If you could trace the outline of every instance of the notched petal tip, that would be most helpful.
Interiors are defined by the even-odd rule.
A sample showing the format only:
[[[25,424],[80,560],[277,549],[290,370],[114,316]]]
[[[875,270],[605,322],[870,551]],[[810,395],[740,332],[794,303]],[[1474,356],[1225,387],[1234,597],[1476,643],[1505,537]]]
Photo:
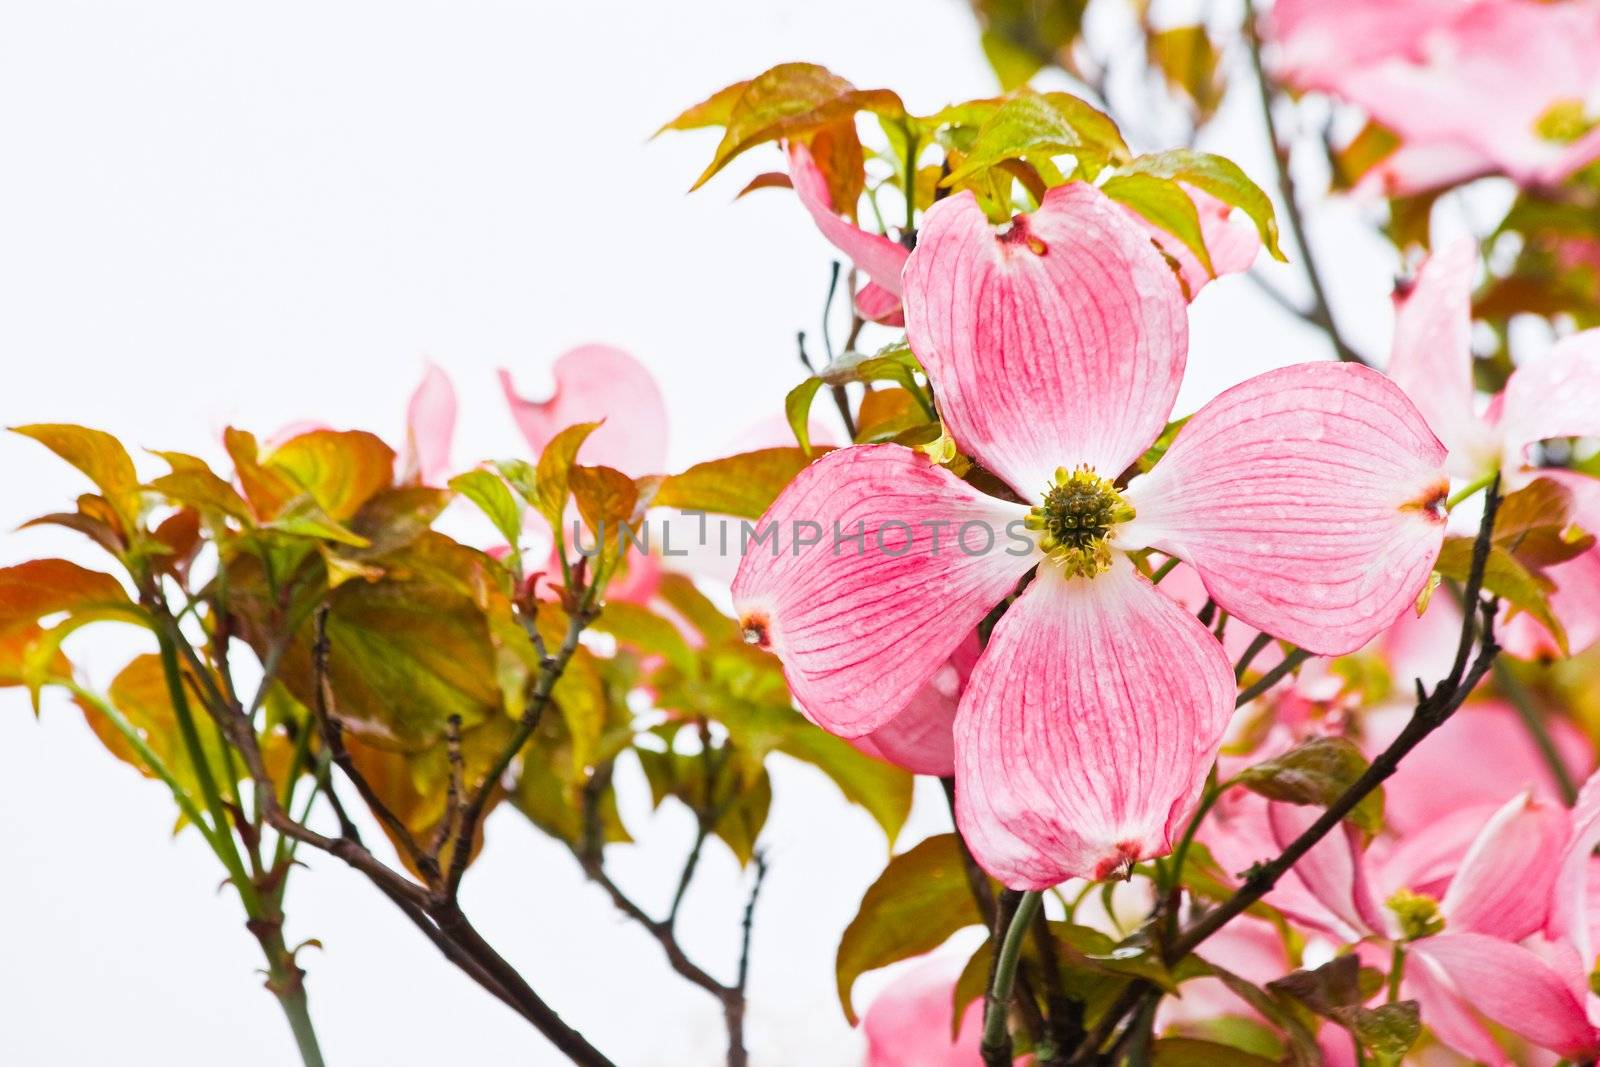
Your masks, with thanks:
[[[1448,510],[1446,504],[1449,494],[1449,483],[1448,478],[1441,477],[1437,482],[1415,497],[1401,504],[1399,510],[1403,512],[1412,511],[1420,512],[1427,520],[1442,526],[1447,520]]]
[[[767,615],[763,612],[751,612],[740,616],[740,626],[744,642],[764,649],[770,649],[771,643],[770,623]]]
[[[1101,859],[1096,865],[1092,874],[1092,881],[1128,881],[1131,877],[1135,866],[1143,857],[1143,847],[1139,841],[1124,841],[1115,845],[1112,852]]]

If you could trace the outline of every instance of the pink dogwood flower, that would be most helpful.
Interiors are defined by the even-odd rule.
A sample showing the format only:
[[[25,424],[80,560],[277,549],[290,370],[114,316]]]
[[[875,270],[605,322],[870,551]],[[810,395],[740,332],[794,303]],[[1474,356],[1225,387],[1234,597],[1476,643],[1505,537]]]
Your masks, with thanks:
[[[829,453],[797,476],[764,517],[784,544],[747,552],[732,587],[747,637],[779,655],[795,698],[820,725],[847,738],[871,732],[893,717],[1030,570],[1035,577],[999,620],[960,700],[955,727],[958,822],[980,863],[1011,887],[1041,888],[1074,876],[1104,878],[1166,850],[1192,811],[1234,704],[1231,663],[1207,629],[1146,579],[1129,553],[1151,548],[1191,563],[1220,607],[1253,625],[1325,655],[1352,651],[1390,623],[1412,600],[1429,574],[1443,539],[1444,451],[1408,399],[1384,377],[1363,367],[1313,362],[1272,371],[1225,392],[1192,417],[1152,472],[1123,485],[1120,478],[1163,430],[1179,387],[1188,347],[1185,305],[1174,274],[1144,233],[1096,188],[1076,182],[1052,189],[1038,210],[996,230],[968,193],[933,206],[903,276],[909,338],[934,387],[946,429],[960,448],[1007,486],[1012,498],[992,496],[901,445],[852,446]],[[864,539],[837,552],[789,536],[803,524]]]
[[[866,1067],[982,1067],[979,1045],[982,1027],[982,998],[966,1006],[955,1040],[951,1040],[954,989],[965,962],[957,956],[928,958],[888,985],[873,1001],[861,1021],[867,1044]]]
[[[1419,1001],[1422,1018],[1441,1042],[1474,1059],[1497,1067],[1513,1062],[1484,1025],[1491,1022],[1539,1046],[1572,1058],[1591,1058],[1600,1048],[1600,1032],[1591,1020],[1588,886],[1592,851],[1599,840],[1600,779],[1591,779],[1572,812],[1525,790],[1497,808],[1466,808],[1406,835],[1393,848],[1365,850],[1353,828],[1329,835],[1300,862],[1269,899],[1301,922],[1343,941],[1398,942],[1406,947],[1402,993]],[[1317,811],[1255,798],[1247,802],[1264,811],[1274,851],[1299,834]]]
[[[1503,174],[1526,186],[1554,185],[1600,156],[1600,127],[1590,127],[1600,83],[1600,4],[1590,0],[1404,0],[1400,2],[1279,0],[1268,23],[1280,47],[1280,71],[1292,86],[1322,90],[1355,104],[1400,137],[1401,146],[1369,172],[1363,182],[1387,195],[1408,195],[1490,174]]]
[[[1565,471],[1528,468],[1527,449],[1545,438],[1600,435],[1600,329],[1591,329],[1562,338],[1547,355],[1514,369],[1503,390],[1480,413],[1475,403],[1470,342],[1472,282],[1477,260],[1473,242],[1463,239],[1441,249],[1423,264],[1407,295],[1399,301],[1388,374],[1407,392],[1449,451],[1448,471],[1468,483],[1499,471],[1513,488],[1537,476],[1557,480],[1571,492],[1576,523],[1586,531],[1600,531],[1600,480]],[[1600,550],[1599,546],[1545,572],[1557,587],[1550,599],[1552,609],[1567,630],[1568,649],[1576,654],[1600,638]],[[1501,638],[1508,651],[1523,657],[1554,654],[1557,645],[1542,625],[1524,614],[1508,619]]]
[[[517,392],[510,371],[499,370],[500,383],[514,419],[535,458],[557,433],[575,424],[605,420],[583,443],[577,458],[580,463],[613,467],[632,477],[660,474],[665,466],[668,436],[666,408],[659,387],[651,373],[631,355],[610,345],[592,344],[573,349],[558,357],[552,369],[556,387],[548,400],[530,402]]]

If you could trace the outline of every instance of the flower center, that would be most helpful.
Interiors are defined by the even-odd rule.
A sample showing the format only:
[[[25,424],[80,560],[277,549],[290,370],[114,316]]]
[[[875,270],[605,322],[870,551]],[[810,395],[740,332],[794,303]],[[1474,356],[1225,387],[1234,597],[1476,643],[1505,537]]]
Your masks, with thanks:
[[[1072,470],[1058,467],[1053,484],[1047,489],[1043,503],[1033,509],[1026,518],[1027,527],[1041,534],[1040,547],[1049,557],[1062,565],[1069,576],[1093,577],[1111,565],[1110,535],[1115,526],[1134,517],[1134,512],[1110,482],[1084,465]]]

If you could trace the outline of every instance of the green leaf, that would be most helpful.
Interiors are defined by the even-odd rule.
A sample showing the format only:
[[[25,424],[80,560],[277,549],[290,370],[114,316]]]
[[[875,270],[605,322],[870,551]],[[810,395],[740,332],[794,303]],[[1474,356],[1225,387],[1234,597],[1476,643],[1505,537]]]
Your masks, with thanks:
[[[1356,744],[1343,737],[1326,736],[1307,739],[1284,753],[1251,766],[1238,774],[1238,780],[1252,791],[1274,800],[1303,805],[1328,806],[1341,796],[1367,770],[1368,762]],[[1367,795],[1346,818],[1370,835],[1381,831],[1383,823],[1383,795],[1381,785]]]
[[[1316,969],[1301,969],[1267,983],[1266,988],[1274,994],[1294,999],[1318,1014],[1326,1015],[1334,1008],[1359,1005],[1375,992],[1368,981],[1364,986],[1362,965],[1359,956],[1351,954],[1336,957]]]
[[[612,635],[619,643],[647,654],[659,655],[680,672],[690,674],[696,669],[695,655],[675,625],[641,605],[619,601],[605,603],[601,614],[590,627],[595,631]]]
[[[796,723],[793,732],[776,747],[778,751],[813,765],[829,776],[848,800],[863,807],[881,827],[891,847],[911,810],[914,776],[901,769],[867,756],[844,741],[802,720]]]
[[[866,892],[857,913],[843,933],[836,958],[837,989],[843,1011],[853,1027],[859,1022],[850,998],[856,978],[868,971],[933,950],[956,931],[983,921],[968,884],[957,838],[951,833],[928,838],[906,852],[892,858],[880,876]]]
[[[1185,416],[1167,424],[1156,440],[1137,462],[1138,472],[1147,473],[1154,468],[1169,448],[1191,416]]]
[[[743,453],[698,464],[679,474],[669,476],[663,480],[653,501],[654,505],[753,519],[760,518],[777,496],[809,462],[808,454],[801,448],[778,447]]]
[[[1505,548],[1493,545],[1489,552],[1483,577],[1483,588],[1509,602],[1514,607],[1531,615],[1549,631],[1564,655],[1567,651],[1567,638],[1563,624],[1550,608],[1548,598],[1555,584],[1542,575],[1530,570]],[[1464,582],[1470,575],[1475,537],[1447,536],[1434,569],[1444,578]]]
[[[599,421],[572,425],[557,433],[546,446],[538,461],[536,472],[536,506],[553,528],[559,530],[569,492],[571,471],[577,453],[588,436],[599,426]]]
[[[1267,984],[1267,990],[1298,1002],[1316,1014],[1335,1021],[1348,1030],[1366,1048],[1376,1054],[1396,1060],[1407,1052],[1420,1036],[1421,1022],[1416,1001],[1400,1001],[1370,1009],[1363,1006],[1381,987],[1383,976],[1374,969],[1362,967],[1358,957],[1352,954],[1338,957],[1313,970],[1299,970]]]
[[[653,803],[658,807],[669,796],[678,799],[695,812],[714,811],[718,817],[712,828],[714,834],[726,844],[743,867],[754,857],[756,842],[768,816],[772,797],[770,780],[764,768],[753,766],[741,759],[717,758],[709,776],[704,756],[637,748],[635,752],[651,786]],[[711,796],[707,798],[707,777],[711,777]]]
[[[1272,204],[1266,193],[1234,163],[1220,156],[1187,149],[1176,149],[1140,156],[1118,170],[1123,174],[1145,174],[1186,183],[1246,212],[1254,223],[1264,245],[1273,256],[1283,262],[1286,258],[1279,247],[1277,222]]]
[[[1129,153],[1114,123],[1107,116],[1082,100],[1065,93],[1040,94],[1024,91],[1009,99],[983,123],[965,160],[941,184],[947,187],[958,186],[1006,160],[1035,156],[1045,158],[1068,152],[1091,165],[1128,160]]]
[[[1315,1038],[1298,1012],[1256,985],[1213,963],[1207,962],[1209,969],[1227,988],[1262,1016],[1282,1030],[1288,1041],[1288,1057],[1285,1062],[1296,1067],[1321,1067],[1323,1059]]]
[[[866,110],[890,117],[904,118],[905,110],[897,95],[887,90],[861,90],[819,65],[787,62],[774,67],[751,79],[726,112],[724,135],[710,163],[691,188],[697,189],[740,154],[762,143],[812,132],[850,119],[859,111]],[[706,101],[701,117],[714,117],[721,113],[723,102]]]
[[[208,516],[227,516],[247,525],[253,524],[253,516],[247,503],[231,485],[208,469],[176,469],[171,473],[158,477],[149,483],[149,488],[172,502],[190,507]]]
[[[139,514],[139,481],[131,458],[120,442],[109,433],[72,424],[33,424],[11,428],[14,432],[36,440],[87,476],[111,504],[129,532],[135,528]]]
[[[1209,275],[1215,278],[1215,270],[1206,247],[1197,209],[1192,198],[1176,182],[1143,174],[1123,174],[1110,177],[1100,188],[1108,197],[1131,208],[1148,221],[1176,238],[1194,254]]]
[[[1174,27],[1150,33],[1147,42],[1147,54],[1151,63],[1162,71],[1169,86],[1188,97],[1202,121],[1212,113],[1220,101],[1226,82],[1219,75],[1220,53],[1210,40],[1204,25],[1193,24]]]
[[[277,517],[270,522],[265,524],[265,528],[296,536],[328,541],[358,548],[368,547],[370,542],[327,515],[316,501],[308,493],[292,499],[280,509]]]
[[[1420,1037],[1421,1031],[1420,1007],[1416,1000],[1404,1000],[1371,1008],[1355,1006],[1335,1009],[1330,1015],[1349,1031],[1366,1049],[1395,1063],[1407,1053]]]
[[[501,478],[487,470],[474,469],[455,476],[448,483],[450,489],[465,497],[480,509],[515,552],[522,537],[523,507]]]
[[[681,574],[667,573],[662,575],[657,594],[685,619],[705,640],[707,644],[724,644],[742,640],[737,622],[722,613],[711,600],[698,590],[689,578]]]
[[[487,564],[482,555],[431,532],[383,560],[387,574],[378,581],[347,581],[328,593],[329,676],[335,714],[351,734],[383,746],[414,752],[438,742],[450,714],[460,715],[465,730],[503,713],[487,619],[470,592]],[[316,696],[311,657],[312,609],[324,596],[317,556],[311,556],[294,576],[280,575],[276,587],[268,583],[258,557],[238,555],[228,568],[226,591],[242,635],[259,656],[266,656],[285,632],[283,600],[292,599],[286,614],[294,623],[293,639],[283,655],[278,675],[293,697],[310,707]]]
[[[805,380],[788,392],[785,401],[785,410],[788,421],[803,452],[808,456],[812,455],[812,449],[809,438],[809,425],[810,411],[817,393],[824,383],[820,378],[812,377]]]
[[[1277,1061],[1252,1054],[1231,1046],[1193,1038],[1181,1037],[1164,1037],[1156,1040],[1151,1044],[1150,1054],[1152,1067],[1276,1067]]]

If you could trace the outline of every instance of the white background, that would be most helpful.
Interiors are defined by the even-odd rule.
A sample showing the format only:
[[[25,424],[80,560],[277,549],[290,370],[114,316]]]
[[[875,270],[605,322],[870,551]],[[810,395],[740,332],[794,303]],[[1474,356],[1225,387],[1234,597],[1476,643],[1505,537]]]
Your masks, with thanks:
[[[789,58],[821,61],[863,86],[893,86],[917,112],[995,91],[965,6],[953,0],[699,0],[677,3],[12,3],[0,13],[0,424],[66,420],[110,429],[132,445],[216,454],[219,430],[230,422],[264,433],[298,418],[369,428],[397,441],[405,402],[426,357],[450,371],[463,399],[457,463],[523,451],[492,377],[504,364],[536,395],[553,357],[590,339],[623,345],[659,374],[671,413],[674,461],[704,459],[780,402],[799,377],[792,335],[817,326],[829,252],[789,194],[771,191],[729,203],[748,175],[777,163],[770,149],[686,198],[716,138],[705,133],[646,140],[658,123],[722,85]],[[73,707],[51,698],[37,722],[16,689],[0,695],[0,1058],[15,1064],[287,1065],[295,1056],[277,1007],[260,987],[258,951],[211,855],[191,832],[173,838],[171,799],[100,748]],[[715,1002],[672,976],[652,941],[620,920],[559,848],[506,808],[493,816],[490,848],[466,879],[467,910],[547,999],[621,1065],[717,1063],[722,1033]],[[330,1064],[340,1067],[470,1062],[556,1063],[559,1059],[531,1029],[443,962],[358,876],[315,854],[291,888],[289,937],[322,940],[305,958],[314,1013]],[[757,920],[750,1018],[755,1064],[849,1064],[861,1055],[832,994],[836,938],[886,856],[881,834],[812,771],[784,763],[767,837],[773,869]],[[1236,278],[1219,282],[1195,304],[1192,367],[1180,410],[1263,368],[1327,355],[1322,343]],[[1357,343],[1375,353],[1386,347],[1391,257],[1361,239],[1356,207],[1318,216],[1316,235],[1338,253],[1337,302]],[[686,913],[685,936],[694,956],[727,977],[745,888],[727,852],[713,845]],[[67,505],[83,484],[35,443],[0,436],[0,529]],[[620,879],[653,909],[662,906],[690,831],[686,816],[625,810],[642,846],[611,851]],[[0,536],[0,564],[61,553],[99,565],[68,533],[36,530]],[[109,633],[74,646],[81,672],[103,685],[137,645]],[[1265,185],[1253,100],[1238,93],[1222,123],[1246,142],[1228,146]],[[936,788],[923,793],[907,841],[948,826]]]

